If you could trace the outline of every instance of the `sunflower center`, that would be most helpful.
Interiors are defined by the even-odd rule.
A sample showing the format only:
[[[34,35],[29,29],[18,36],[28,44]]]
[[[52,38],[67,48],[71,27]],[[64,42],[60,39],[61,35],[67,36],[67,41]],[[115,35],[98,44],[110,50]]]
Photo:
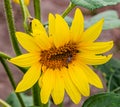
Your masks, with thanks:
[[[77,50],[77,45],[74,43],[69,43],[65,45],[58,48],[54,47],[50,48],[52,49],[47,50],[43,50],[41,53],[41,57],[40,61],[42,64],[43,65],[47,67],[48,68],[56,69],[57,68],[59,69],[64,66],[67,67],[68,67],[68,64],[72,62],[75,58],[76,54],[80,51]]]

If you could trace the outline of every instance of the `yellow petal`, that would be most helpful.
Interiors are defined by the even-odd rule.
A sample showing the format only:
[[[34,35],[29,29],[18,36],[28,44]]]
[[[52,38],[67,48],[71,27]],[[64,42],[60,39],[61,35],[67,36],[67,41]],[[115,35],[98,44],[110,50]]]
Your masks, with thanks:
[[[62,71],[58,70],[53,71],[55,72],[55,81],[53,90],[51,94],[54,102],[56,105],[61,103],[63,101],[64,97],[64,83],[63,78],[61,74],[61,72]]]
[[[75,14],[74,18],[72,22],[71,29],[70,27],[71,36],[71,40],[75,41],[76,42],[78,40],[80,40],[80,36],[82,32],[83,34],[84,26],[84,19],[81,11],[79,11],[81,10],[77,8]]]
[[[60,15],[56,14],[55,25],[55,35],[53,35],[54,37],[53,36],[54,40],[54,43],[57,48],[61,46],[63,46],[63,45],[68,43],[70,39],[70,34],[69,36],[70,32],[69,34],[69,29],[68,25],[65,21]]]
[[[26,90],[32,87],[38,80],[40,76],[41,72],[41,67],[40,63],[37,63],[32,66],[31,67],[25,74],[22,79],[17,86],[17,87],[15,91],[16,92],[21,92]]]
[[[32,51],[36,52],[34,51],[40,51],[40,48],[36,43],[34,39],[34,38],[29,35],[25,33],[20,32],[16,32],[16,35],[17,39],[24,49],[25,49],[30,52],[34,52]]]
[[[92,42],[96,40],[99,36],[102,30],[103,22],[104,24],[104,19],[102,19],[90,27],[83,33],[81,37],[81,41],[85,41],[88,42],[88,41]]]
[[[55,31],[55,17],[51,14],[49,14],[49,24],[48,28],[49,32],[49,36],[53,36]]]
[[[29,5],[30,1],[31,0],[24,0],[25,4],[25,5]]]
[[[55,74],[53,73],[55,73],[52,69],[48,69],[44,72],[43,73],[41,80],[40,78],[39,84],[41,88],[40,97],[41,95],[41,101],[44,105],[45,104],[48,102],[52,89],[53,91],[53,86],[55,82]]]
[[[29,53],[25,54],[18,56],[14,58],[12,58],[8,61],[16,65],[23,67],[28,67],[33,65],[34,63],[39,62],[40,58],[40,53]]]
[[[49,49],[51,46],[49,40],[49,38],[47,34],[45,29],[39,20],[35,19],[33,19],[32,22],[32,29],[33,33],[32,34],[33,36],[36,40],[41,49]]]
[[[79,46],[80,51],[85,52],[91,53],[98,54],[104,53],[110,50],[113,46],[113,41],[108,41],[110,42],[102,42],[88,43],[89,44],[85,43],[84,44]]]
[[[85,55],[84,52],[81,56],[80,54],[79,57],[77,57],[80,62],[84,62],[86,64],[92,65],[96,65],[103,64],[107,62],[111,59],[112,55],[111,54],[107,56],[97,55],[89,55],[91,54],[87,55],[89,54]]]
[[[72,81],[78,89],[83,96],[89,96],[90,94],[90,90],[87,77],[86,76],[83,70],[84,69],[82,69],[78,66],[77,65],[73,66],[71,64],[71,67],[69,67],[69,72],[68,72],[72,80]]]
[[[47,35],[46,31],[41,22],[37,19],[33,19],[32,22],[32,30],[33,34],[41,33],[42,31],[47,37]]]
[[[24,0],[25,5],[29,5],[30,0]],[[20,4],[19,1],[20,0],[13,0],[15,3]]]
[[[89,83],[97,87],[98,88],[103,88],[102,82],[101,81],[97,74],[90,68],[86,65],[81,63],[79,63],[81,68],[81,70],[82,68],[84,72],[87,77]]]
[[[68,72],[67,68],[65,68],[62,70],[60,71],[65,75],[63,77],[65,85],[65,89],[67,93],[70,97],[72,101],[76,104],[78,104],[79,103],[81,99],[81,95],[77,88],[76,87],[73,83],[70,76],[68,74],[69,70]]]

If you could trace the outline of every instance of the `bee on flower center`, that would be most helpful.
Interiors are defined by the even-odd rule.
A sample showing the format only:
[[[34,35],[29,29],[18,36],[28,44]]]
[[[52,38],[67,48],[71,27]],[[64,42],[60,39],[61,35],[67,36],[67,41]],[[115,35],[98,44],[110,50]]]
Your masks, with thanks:
[[[60,69],[64,66],[68,68],[68,64],[72,62],[75,58],[76,54],[80,51],[77,50],[77,45],[74,43],[70,43],[69,41],[69,43],[65,45],[58,48],[55,47],[55,46],[51,48],[48,50],[43,50],[41,53],[41,57],[40,61],[44,67],[45,66],[47,68],[58,69],[56,68]]]

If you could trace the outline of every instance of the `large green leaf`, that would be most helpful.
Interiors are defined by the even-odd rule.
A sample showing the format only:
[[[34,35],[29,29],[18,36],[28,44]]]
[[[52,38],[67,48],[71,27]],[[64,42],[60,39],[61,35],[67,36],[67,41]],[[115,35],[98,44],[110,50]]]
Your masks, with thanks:
[[[110,11],[106,11],[96,15],[89,19],[85,21],[85,28],[87,28],[102,18],[104,18],[105,22],[104,21],[103,29],[106,30],[120,27],[120,20],[118,15],[116,11],[112,10],[108,10]]]
[[[103,30],[106,30],[115,28],[119,28],[120,26],[120,20],[118,15],[116,11],[112,10],[108,10],[110,11],[106,11],[98,14],[87,20],[85,20],[85,28],[88,28],[89,27],[101,19],[104,18],[105,21],[103,26]],[[69,26],[71,26],[72,20],[73,19],[67,16],[66,18],[65,16],[65,19],[67,22]]]
[[[72,22],[72,18],[68,16],[66,16],[65,19],[69,26],[71,26]]]
[[[70,0],[72,3],[78,6],[83,6],[81,7],[87,8],[91,10],[102,7],[110,5],[117,5],[115,4],[120,3],[120,0]]]
[[[13,92],[12,92],[7,99],[7,100],[5,101],[13,107],[21,107],[21,106],[17,98],[15,93]],[[26,94],[21,94],[21,96],[26,106],[30,106],[33,105],[32,101],[32,97],[30,96],[24,95]]]
[[[101,93],[103,94],[99,94],[92,96],[85,101],[82,107],[120,107],[120,94],[110,93]]]

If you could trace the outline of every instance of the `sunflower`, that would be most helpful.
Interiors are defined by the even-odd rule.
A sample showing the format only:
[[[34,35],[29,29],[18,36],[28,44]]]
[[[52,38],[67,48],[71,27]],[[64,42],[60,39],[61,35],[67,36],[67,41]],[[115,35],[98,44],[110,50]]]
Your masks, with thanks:
[[[20,32],[16,32],[16,35],[17,39],[22,46],[22,47],[28,51],[28,53],[18,56],[14,58],[10,59],[10,62],[19,66],[24,67],[30,67],[21,80],[16,89],[16,92],[21,92],[26,90],[30,88],[38,81],[39,85],[41,89],[40,94],[41,100],[44,104],[48,102],[50,96],[52,97],[55,104],[59,104],[63,101],[65,92],[66,92],[71,99],[75,104],[79,103],[81,99],[81,96],[89,96],[90,94],[90,85],[92,85],[98,88],[103,88],[101,81],[94,71],[88,66],[91,65],[97,65],[106,63],[112,57],[111,53],[110,55],[104,55],[102,54],[110,50],[113,46],[113,41],[103,42],[94,42],[99,36],[101,32],[104,19],[102,19],[84,31],[84,19],[82,14],[80,10],[76,9],[75,15],[73,20],[72,23],[71,27],[69,27],[65,20],[58,14],[57,13],[54,17],[52,14],[49,14],[49,19],[48,34],[45,29],[39,20],[35,19],[32,20],[32,26],[31,24],[32,31],[31,35],[29,35],[25,33]]]
[[[31,0],[24,0],[25,5],[29,5],[30,1]],[[17,3],[18,4],[19,4],[19,0],[13,0],[13,2]]]

